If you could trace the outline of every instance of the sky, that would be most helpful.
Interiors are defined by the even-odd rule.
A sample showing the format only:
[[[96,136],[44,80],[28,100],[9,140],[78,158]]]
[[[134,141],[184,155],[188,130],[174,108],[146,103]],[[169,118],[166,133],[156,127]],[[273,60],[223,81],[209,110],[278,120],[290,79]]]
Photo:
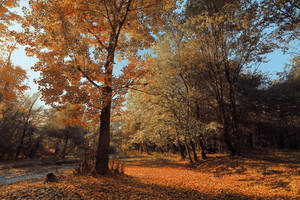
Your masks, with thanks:
[[[32,93],[38,92],[38,85],[33,82],[34,79],[38,79],[39,77],[39,72],[35,72],[30,68],[36,63],[37,59],[30,57],[26,56],[25,47],[19,46],[18,45],[19,48],[13,52],[12,57],[12,61],[14,64],[19,66],[26,70],[27,74],[29,78],[28,83],[31,89],[30,89],[29,93],[34,94]],[[269,62],[261,64],[259,68],[257,68],[263,72],[263,73],[267,73],[272,79],[276,78],[276,73],[279,72],[283,71],[284,68],[286,64],[288,64],[292,56],[287,54],[283,54],[280,50],[276,50],[276,51],[268,55],[267,56],[267,60],[269,60]],[[22,7],[28,5],[28,1],[26,0],[21,0],[19,4],[21,8]],[[21,9],[19,8],[15,10],[20,13]],[[19,29],[17,26],[14,28]],[[119,65],[117,68],[121,68]],[[39,103],[43,104],[42,102]],[[124,61],[123,64],[124,66]]]

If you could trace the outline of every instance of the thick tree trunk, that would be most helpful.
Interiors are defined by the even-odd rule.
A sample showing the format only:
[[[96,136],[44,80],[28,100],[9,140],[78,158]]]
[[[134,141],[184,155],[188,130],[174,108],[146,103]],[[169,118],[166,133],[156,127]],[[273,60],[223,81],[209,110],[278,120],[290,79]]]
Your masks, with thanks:
[[[111,33],[110,40],[110,46],[109,48],[107,60],[105,64],[105,75],[104,86],[102,92],[102,99],[103,107],[101,111],[100,120],[100,128],[99,135],[97,152],[96,159],[96,164],[95,168],[98,174],[104,175],[108,170],[109,155],[110,139],[110,122],[111,114],[112,92],[112,75],[114,58],[115,46],[114,48],[115,35]]]
[[[125,9],[124,15],[117,20],[115,19],[113,20],[114,22],[110,24],[112,29],[110,35],[109,44],[107,50],[107,57],[106,62],[104,66],[105,71],[104,84],[102,93],[103,103],[103,107],[101,111],[100,120],[100,128],[98,146],[96,160],[96,164],[95,168],[98,173],[103,175],[107,172],[108,168],[109,157],[110,135],[110,122],[111,114],[112,92],[112,76],[113,68],[115,53],[116,48],[118,44],[118,40],[123,26],[127,19],[128,13],[130,11],[130,7],[133,1],[130,0],[123,4]],[[117,13],[120,14],[120,11]]]
[[[100,133],[98,143],[98,148],[96,162],[96,170],[99,174],[103,175],[107,172],[108,168],[109,156],[110,136],[110,129],[111,101],[106,104],[105,106],[101,111],[100,122]]]

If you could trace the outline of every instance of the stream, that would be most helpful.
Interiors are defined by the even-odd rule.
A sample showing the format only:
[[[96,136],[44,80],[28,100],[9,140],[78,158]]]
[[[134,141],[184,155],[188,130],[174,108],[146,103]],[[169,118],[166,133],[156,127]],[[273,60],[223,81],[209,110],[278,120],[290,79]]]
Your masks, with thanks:
[[[0,170],[0,185],[11,184],[16,182],[21,181],[38,178],[45,178],[48,173],[52,172],[55,174],[62,172],[66,170],[74,169],[77,166],[74,164],[65,164],[58,166],[59,165],[39,166],[32,167],[26,168],[12,168],[4,169]]]

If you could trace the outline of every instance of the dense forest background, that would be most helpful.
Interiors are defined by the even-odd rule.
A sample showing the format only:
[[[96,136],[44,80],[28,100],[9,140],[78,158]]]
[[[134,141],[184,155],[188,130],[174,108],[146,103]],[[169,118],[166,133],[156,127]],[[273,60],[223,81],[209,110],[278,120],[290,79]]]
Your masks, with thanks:
[[[232,155],[244,155],[250,152],[265,149],[300,149],[300,60],[299,49],[294,45],[299,43],[299,23],[300,3],[295,0],[264,0],[260,1],[248,0],[188,0],[184,2],[159,0],[153,1],[121,0],[105,1],[54,1],[30,1],[29,8],[24,8],[24,17],[11,12],[10,8],[17,7],[17,1],[10,0],[1,2],[0,17],[1,55],[0,66],[0,160],[48,157],[63,158],[73,156],[92,160],[93,166],[100,173],[106,173],[109,155],[126,156],[130,151],[153,152],[170,152],[178,155],[192,163],[197,163],[200,158],[205,159],[207,153],[228,153]],[[11,62],[11,54],[14,50],[15,44],[26,45],[28,55],[39,59],[32,69],[41,73],[37,81],[41,93],[28,95],[27,76],[25,71]],[[259,65],[267,60],[265,55],[279,49],[294,56],[275,80],[260,71]],[[113,73],[113,68],[122,60],[128,64],[118,73]],[[8,29],[14,23],[22,24],[22,31],[18,32]],[[45,108],[37,103],[39,98],[52,107]]]

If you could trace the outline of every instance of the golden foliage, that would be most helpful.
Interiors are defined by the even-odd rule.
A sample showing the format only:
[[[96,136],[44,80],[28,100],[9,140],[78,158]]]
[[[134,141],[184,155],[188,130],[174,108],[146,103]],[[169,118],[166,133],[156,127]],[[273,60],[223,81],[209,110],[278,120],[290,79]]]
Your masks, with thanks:
[[[21,93],[29,87],[25,85],[24,85],[23,81],[27,78],[25,70],[19,67],[15,67],[2,61],[0,61],[0,90],[1,100],[0,102],[5,102],[3,103],[8,104],[12,102],[16,99],[18,95],[23,94]]]
[[[68,0],[62,1],[42,1],[36,0],[30,2],[30,10],[25,10],[25,17],[23,24],[25,31],[24,35],[19,35],[18,39],[21,43],[29,45],[27,49],[27,55],[36,56],[39,61],[34,65],[33,70],[41,72],[41,77],[36,81],[40,86],[43,97],[47,104],[55,105],[56,103],[61,104],[67,102],[85,105],[94,119],[99,114],[98,110],[102,108],[110,97],[105,90],[106,86],[113,87],[113,107],[116,108],[122,104],[125,100],[121,96],[125,94],[132,81],[138,82],[140,74],[141,76],[139,58],[137,54],[138,49],[148,48],[153,39],[153,35],[159,31],[159,27],[158,23],[163,20],[162,15],[167,4],[170,10],[176,1],[154,1],[150,0],[142,1],[133,0],[121,1],[114,0],[112,1],[85,1],[81,0],[75,1]],[[128,64],[124,69],[121,75],[111,75],[115,66],[115,58],[121,60],[128,59]]]

